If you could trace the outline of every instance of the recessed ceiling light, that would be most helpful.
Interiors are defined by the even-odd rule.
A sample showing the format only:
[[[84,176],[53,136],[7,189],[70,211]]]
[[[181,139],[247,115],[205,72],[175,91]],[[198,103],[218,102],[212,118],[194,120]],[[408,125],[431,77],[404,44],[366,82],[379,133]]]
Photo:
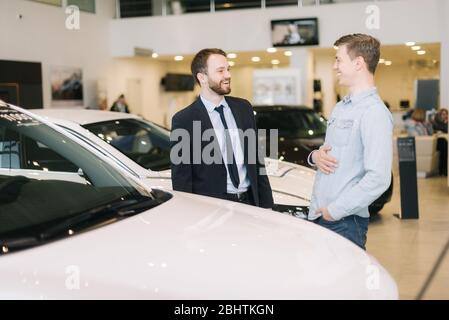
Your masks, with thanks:
[[[412,46],[411,49],[415,51],[422,49],[421,48],[421,46]]]
[[[272,47],[270,48],[268,48],[267,51],[269,53],[273,53],[277,52],[277,49]]]
[[[260,62],[261,60],[261,58],[256,56],[255,56],[250,59],[254,62]]]
[[[405,42],[406,46],[413,46],[417,43],[413,42],[406,42],[406,44]]]
[[[182,56],[175,56],[174,59],[176,61],[180,61],[184,60],[184,57]]]
[[[292,52],[290,51],[285,51],[284,54],[286,56],[292,56]]]
[[[235,66],[235,62],[233,61],[229,61],[229,65],[232,67]]]
[[[426,51],[424,50],[421,50],[417,51],[418,56],[419,55],[423,55],[426,54]]]
[[[228,55],[227,53],[227,58],[231,59],[235,59],[237,56],[237,54],[235,53],[229,53]]]
[[[385,65],[387,66],[391,66],[392,65],[392,61],[385,61]]]
[[[379,63],[381,64],[385,63],[385,59],[381,59],[383,58],[379,59]]]
[[[160,56],[156,53],[153,53],[152,56],[152,58],[157,58]]]
[[[280,63],[280,61],[276,59],[274,59],[270,62],[274,65],[279,65]]]
[[[332,47],[336,50],[338,50],[338,46],[334,46]]]

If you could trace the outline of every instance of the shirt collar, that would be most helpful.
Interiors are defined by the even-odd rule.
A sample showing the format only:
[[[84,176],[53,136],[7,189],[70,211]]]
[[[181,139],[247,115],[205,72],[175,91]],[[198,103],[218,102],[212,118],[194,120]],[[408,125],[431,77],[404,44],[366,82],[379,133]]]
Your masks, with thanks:
[[[224,97],[223,98],[218,105],[216,105],[213,103],[209,101],[200,95],[200,98],[206,108],[208,112],[208,113],[212,113],[215,109],[217,107],[221,105],[222,105],[226,108],[228,108],[229,107]]]
[[[355,95],[349,95],[345,96],[342,100],[342,103],[345,104],[345,105],[350,103],[355,104],[364,99],[365,98],[377,93],[377,89],[378,88],[374,87]]]

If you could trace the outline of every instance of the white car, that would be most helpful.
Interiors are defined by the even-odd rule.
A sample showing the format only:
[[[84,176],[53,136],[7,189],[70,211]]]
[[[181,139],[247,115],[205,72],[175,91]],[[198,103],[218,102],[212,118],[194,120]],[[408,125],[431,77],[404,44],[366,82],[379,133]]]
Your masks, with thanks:
[[[37,109],[31,111],[60,126],[79,137],[89,141],[97,148],[108,154],[123,166],[127,167],[143,180],[149,186],[168,190],[172,190],[170,167],[170,136],[169,131],[153,123],[135,115],[123,113],[80,109]],[[265,158],[268,175],[273,192],[274,204],[274,210],[294,215],[298,217],[305,218],[309,204],[315,175],[315,171],[302,166],[267,158]]]
[[[0,103],[0,299],[360,299],[398,299],[397,286],[386,270],[372,257],[349,241],[326,229],[306,221],[264,209],[228,201],[174,191],[170,192],[149,188],[110,158],[80,139],[72,136],[62,129],[25,110]]]

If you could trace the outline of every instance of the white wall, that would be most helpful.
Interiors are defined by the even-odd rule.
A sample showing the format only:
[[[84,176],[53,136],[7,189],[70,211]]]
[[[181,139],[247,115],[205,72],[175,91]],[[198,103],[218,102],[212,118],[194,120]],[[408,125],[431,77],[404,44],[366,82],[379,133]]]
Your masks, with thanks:
[[[115,0],[106,0],[96,1],[97,14],[93,14],[81,12],[80,18],[80,30],[71,31],[65,28],[66,15],[63,8],[24,0],[0,0],[0,59],[7,60],[42,62],[43,90],[44,106],[50,106],[51,100],[51,93],[49,77],[49,66],[60,66],[81,67],[83,71],[85,105],[96,106],[97,81],[104,79],[110,59],[109,42],[109,22],[115,15]],[[23,16],[22,20],[16,17],[19,13]]]
[[[184,54],[193,53],[204,47],[221,47],[227,51],[231,50],[246,51],[264,50],[271,45],[270,20],[275,19],[310,17],[319,17],[320,46],[327,47],[332,47],[334,41],[344,34],[358,32],[371,33],[379,38],[383,44],[396,44],[408,41],[412,38],[417,42],[439,42],[444,32],[439,29],[439,20],[448,18],[439,14],[443,0],[398,0],[374,2],[380,9],[380,30],[368,30],[365,25],[368,16],[365,11],[373,2],[367,2],[329,5],[299,7],[291,6],[274,8],[221,11],[212,14],[208,13],[187,14],[179,16],[151,17],[115,20],[111,24],[111,53],[115,56],[127,56],[132,55],[134,46],[150,48],[161,54]]]

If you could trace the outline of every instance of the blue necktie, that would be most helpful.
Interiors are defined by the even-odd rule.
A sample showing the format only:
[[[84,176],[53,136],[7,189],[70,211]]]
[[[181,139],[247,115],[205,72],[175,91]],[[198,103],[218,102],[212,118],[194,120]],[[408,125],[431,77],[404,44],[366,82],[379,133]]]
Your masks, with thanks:
[[[225,106],[221,105],[220,106],[215,108],[215,112],[216,111],[220,114],[220,118],[224,127],[225,131],[225,145],[227,152],[227,160],[228,158],[227,165],[228,170],[232,183],[236,189],[237,188],[239,187],[240,181],[237,167],[233,151],[231,138],[229,132],[227,124],[224,115],[224,107]],[[232,155],[232,161],[230,156],[230,155]]]

